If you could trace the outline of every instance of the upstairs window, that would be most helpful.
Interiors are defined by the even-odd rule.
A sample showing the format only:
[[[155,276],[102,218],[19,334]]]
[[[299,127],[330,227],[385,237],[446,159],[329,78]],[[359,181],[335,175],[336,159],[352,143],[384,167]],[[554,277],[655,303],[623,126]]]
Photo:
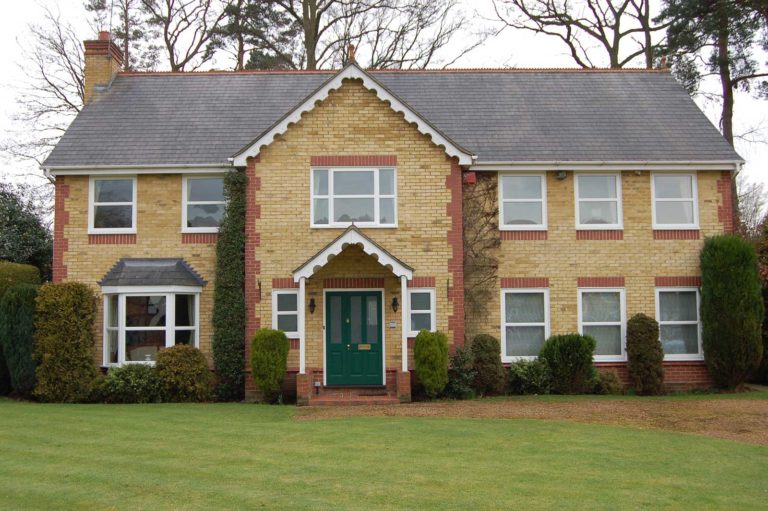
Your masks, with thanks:
[[[544,175],[500,175],[500,230],[546,230],[547,226],[546,209],[546,179]]]
[[[654,174],[652,186],[653,198],[653,228],[658,229],[698,229],[697,183],[695,174],[674,175],[660,174]]]
[[[576,210],[576,225],[578,229],[622,229],[621,179],[619,174],[600,175],[596,174],[580,174],[575,176]]]
[[[218,232],[224,213],[226,204],[224,194],[223,176],[208,176],[204,177],[185,177],[183,183],[182,232]]]
[[[396,200],[396,183],[395,168],[339,168],[337,169],[312,169],[311,189],[312,195],[311,209],[312,227],[346,227],[352,224],[371,227],[395,227],[397,223]]]
[[[136,233],[136,179],[132,177],[120,177],[118,178],[91,178],[90,183],[89,232],[95,234],[102,233],[106,234],[115,233]]]

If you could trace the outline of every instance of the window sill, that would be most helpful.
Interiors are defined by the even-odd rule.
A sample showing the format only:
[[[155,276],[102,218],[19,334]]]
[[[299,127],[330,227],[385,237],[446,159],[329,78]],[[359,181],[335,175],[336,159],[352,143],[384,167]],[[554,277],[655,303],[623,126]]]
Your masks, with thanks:
[[[344,224],[333,224],[311,225],[310,226],[311,229],[345,229],[350,227],[353,225],[358,228],[385,229],[394,229],[398,228],[398,224],[390,225],[367,224],[365,223],[348,223]]]
[[[593,363],[627,363],[627,357],[623,355],[621,356],[593,356]]]
[[[668,355],[664,357],[663,362],[704,362],[705,360],[704,355],[694,354],[689,355]]]
[[[138,230],[134,229],[88,229],[88,235],[117,235],[136,234]]]

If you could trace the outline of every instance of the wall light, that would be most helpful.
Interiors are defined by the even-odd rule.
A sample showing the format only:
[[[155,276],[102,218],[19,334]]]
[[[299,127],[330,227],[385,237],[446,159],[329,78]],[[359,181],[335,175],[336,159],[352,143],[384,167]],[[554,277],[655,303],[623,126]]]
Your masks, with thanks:
[[[397,297],[393,297],[391,306],[392,306],[393,311],[396,312],[398,311],[399,305],[398,299]]]
[[[314,314],[316,307],[316,305],[315,298],[310,298],[309,307],[310,314]]]

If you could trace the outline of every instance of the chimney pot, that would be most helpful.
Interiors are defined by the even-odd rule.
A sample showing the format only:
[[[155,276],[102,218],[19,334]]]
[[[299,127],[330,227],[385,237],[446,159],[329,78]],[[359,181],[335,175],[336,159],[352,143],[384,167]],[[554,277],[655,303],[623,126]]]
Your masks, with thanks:
[[[102,41],[106,41],[110,40],[110,32],[106,31],[100,31],[98,35],[98,39]]]
[[[356,63],[355,50],[355,45],[353,44],[349,44],[348,49],[348,63]]]

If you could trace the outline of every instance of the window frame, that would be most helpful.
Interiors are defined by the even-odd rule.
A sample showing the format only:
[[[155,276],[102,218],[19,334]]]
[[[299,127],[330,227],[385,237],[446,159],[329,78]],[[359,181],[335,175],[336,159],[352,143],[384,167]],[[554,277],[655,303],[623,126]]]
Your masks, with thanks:
[[[582,302],[584,293],[608,292],[618,292],[620,297],[620,313],[621,341],[620,339],[621,353],[618,355],[599,355],[595,354],[593,360],[596,362],[623,362],[627,360],[626,343],[626,327],[627,323],[626,314],[626,289],[622,287],[586,287],[577,289],[577,308],[578,330],[580,335],[584,335],[583,306]],[[615,326],[618,322],[587,322],[585,326]]]
[[[670,173],[654,172],[651,176],[651,191],[652,213],[652,229],[657,230],[674,230],[678,229],[691,230],[699,230],[699,214],[698,181],[698,172],[682,173]],[[693,223],[689,224],[659,224],[657,221],[657,202],[682,202],[689,201],[693,203]],[[663,198],[656,198],[656,176],[669,177],[691,177],[692,187],[692,199],[679,198],[677,199]]]
[[[222,201],[190,201],[188,197],[189,193],[188,184],[190,180],[208,179],[215,178],[221,178],[223,183],[224,178],[224,174],[196,174],[192,175],[186,175],[182,176],[182,206],[181,233],[218,233],[221,227],[188,227],[188,205],[223,205],[226,210],[226,198]]]
[[[376,228],[397,228],[399,220],[398,209],[398,191],[397,166],[366,167],[312,166],[310,170],[310,228],[345,228],[354,225],[359,227]],[[333,221],[334,216],[333,203],[335,198],[374,198],[374,222],[337,222]],[[354,171],[374,172],[374,195],[341,195],[337,196],[333,194],[333,175],[337,172],[356,172]],[[380,224],[380,199],[392,199],[394,203],[394,221],[390,224]],[[328,171],[328,195],[314,195],[314,173],[320,170]],[[315,224],[315,199],[326,199],[328,203],[328,224]],[[393,194],[384,195],[380,194],[380,179],[379,175],[381,170],[393,170]]]
[[[295,315],[297,320],[297,331],[291,332],[283,331],[288,339],[300,339],[300,334],[298,330],[300,329],[300,314],[299,314],[301,306],[299,293],[299,289],[277,289],[272,291],[272,328],[278,331],[278,316],[283,315]],[[297,307],[295,311],[278,311],[278,295],[295,295]]]
[[[501,316],[500,315],[501,360],[505,363],[509,363],[521,360],[536,360],[538,356],[522,356],[508,355],[506,352],[507,341],[506,334],[506,328],[511,325],[520,326],[542,326],[542,323],[507,323],[506,318],[506,294],[544,294],[544,342],[550,337],[551,333],[550,294],[549,288],[502,288],[500,302],[501,306],[500,310]]]
[[[660,293],[667,292],[695,292],[696,296],[697,329],[698,339],[698,353],[694,354],[669,354],[664,353],[664,361],[700,361],[704,360],[702,333],[701,311],[700,310],[701,302],[700,289],[696,287],[657,287],[655,290],[655,305],[656,319],[659,325],[659,338],[661,342],[661,328],[662,324],[678,325],[693,324],[691,321],[661,321],[660,306]]]
[[[412,301],[411,296],[415,293],[427,293],[430,297],[430,323],[431,327],[430,332],[436,332],[436,292],[435,288],[408,288],[408,315],[407,313],[408,321],[407,329],[408,331],[407,337],[415,337],[420,332],[418,331],[411,330],[412,316],[414,312],[421,314],[428,312],[421,309],[414,311],[411,305]]]
[[[575,224],[577,230],[624,230],[623,217],[623,202],[621,172],[606,173],[602,173],[580,172],[582,173],[574,173],[574,191],[575,213]],[[617,205],[617,224],[584,224],[580,223],[580,206],[581,202],[606,202],[609,201],[615,201]],[[594,177],[616,177],[616,195],[615,199],[608,198],[604,199],[579,199],[579,179],[581,176]]]
[[[91,175],[89,179],[88,216],[88,234],[135,234],[137,231],[137,175],[103,176],[95,176]],[[98,228],[94,227],[95,215],[95,207],[108,205],[119,206],[125,206],[130,205],[132,209],[132,226],[128,228]],[[105,181],[128,180],[129,178],[132,182],[132,202],[99,203],[95,202],[95,181]]]
[[[546,173],[514,173],[507,172],[498,174],[499,231],[545,231],[548,229],[547,202],[547,177]],[[541,203],[542,213],[542,224],[518,224],[508,225],[504,224],[504,204],[507,202],[518,202],[533,203],[537,202]],[[541,199],[504,199],[503,186],[505,177],[539,177],[541,180]]]

